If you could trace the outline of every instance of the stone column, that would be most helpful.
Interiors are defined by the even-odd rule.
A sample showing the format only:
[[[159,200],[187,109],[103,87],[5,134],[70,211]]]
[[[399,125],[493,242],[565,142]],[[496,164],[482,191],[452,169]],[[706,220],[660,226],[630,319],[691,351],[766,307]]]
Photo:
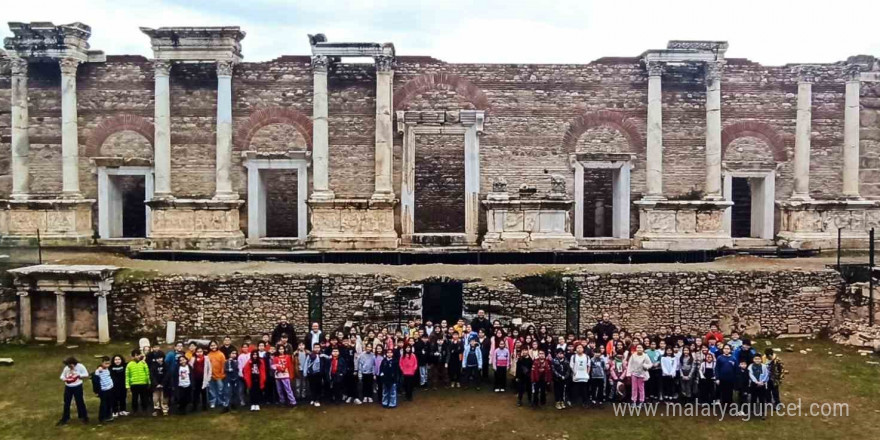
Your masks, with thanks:
[[[163,60],[154,60],[155,101],[154,126],[154,169],[155,179],[154,198],[168,198],[172,197],[171,186],[171,146],[170,105],[170,83],[169,76],[172,62]]]
[[[65,343],[67,339],[67,328],[66,301],[65,292],[61,290],[55,291],[56,297],[56,336],[57,344],[61,345]]]
[[[216,152],[215,156],[216,166],[215,178],[216,182],[215,189],[215,199],[238,199],[237,194],[233,193],[230,173],[231,169],[232,143],[232,96],[231,83],[233,68],[233,61],[217,61],[217,76],[218,80],[217,99],[216,142]]]
[[[860,119],[860,70],[858,66],[849,65],[847,69],[847,77],[845,89],[845,110],[844,133],[843,164],[843,196],[849,199],[860,199],[859,186]]]
[[[647,127],[646,166],[647,193],[645,198],[652,199],[663,199],[662,184],[662,159],[663,155],[662,134],[662,82],[663,64],[656,62],[647,63],[648,77],[648,104]]]
[[[335,197],[329,186],[329,138],[328,115],[328,98],[327,83],[329,60],[327,56],[312,56],[313,76],[313,150],[312,154],[313,168],[313,185],[312,200],[331,200]]]
[[[722,62],[711,62],[706,64],[706,83],[707,87],[706,106],[706,169],[705,198],[709,200],[723,200],[721,174],[721,158],[722,146],[721,133],[722,129],[721,122],[721,71],[723,66]]]
[[[100,290],[95,293],[98,307],[98,343],[110,343],[109,320],[107,302],[107,295],[109,294],[111,285],[106,281],[99,282]]]
[[[27,289],[21,289],[16,292],[19,297],[20,334],[23,341],[30,341],[33,336],[32,319],[31,298]]]
[[[77,106],[76,87],[76,74],[80,61],[73,58],[63,58],[59,60],[61,76],[62,136],[62,193],[65,198],[81,198],[79,183]]]
[[[791,199],[810,200],[809,189],[810,152],[811,132],[811,94],[812,76],[809,70],[802,67],[798,74],[798,84],[796,130],[794,166],[794,187]]]
[[[28,128],[29,124],[28,115],[28,88],[27,84],[28,68],[27,60],[22,58],[12,58],[11,63],[11,120],[11,153],[12,189],[11,198],[20,200],[27,199],[29,190],[29,141]]]
[[[376,200],[394,200],[392,181],[393,149],[392,103],[393,99],[392,89],[393,77],[393,57],[387,56],[380,56],[375,58],[377,74],[376,93],[375,156],[375,189],[372,198]]]

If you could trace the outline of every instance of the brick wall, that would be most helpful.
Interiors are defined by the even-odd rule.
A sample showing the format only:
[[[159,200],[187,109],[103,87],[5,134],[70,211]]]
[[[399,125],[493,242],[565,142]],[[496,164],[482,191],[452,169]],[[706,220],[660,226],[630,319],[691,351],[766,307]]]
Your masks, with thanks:
[[[417,135],[415,150],[415,198],[414,217],[415,233],[463,233],[465,220],[464,161],[464,137],[457,135]]]

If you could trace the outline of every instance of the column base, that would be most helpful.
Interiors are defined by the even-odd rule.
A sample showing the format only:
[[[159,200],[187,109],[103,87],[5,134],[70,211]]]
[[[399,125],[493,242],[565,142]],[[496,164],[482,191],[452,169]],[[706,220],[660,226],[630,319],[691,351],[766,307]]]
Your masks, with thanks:
[[[314,190],[310,196],[309,201],[314,201],[318,202],[323,201],[331,201],[335,199],[335,193],[330,190]]]
[[[36,246],[38,243],[43,246],[87,246],[93,243],[95,233],[92,227],[92,207],[94,200],[81,198],[77,200],[57,199],[43,199],[11,200],[2,202],[0,209],[0,246]]]
[[[155,249],[204,250],[227,249],[239,249],[245,246],[245,238],[240,228],[239,209],[244,202],[240,200],[192,199],[152,199],[146,203],[151,207],[151,226],[147,245]]]
[[[311,227],[306,245],[312,249],[360,250],[377,249],[396,249],[399,244],[399,238],[394,226],[394,207],[397,201],[376,201],[368,199],[347,199],[317,200],[313,197],[309,202]]]
[[[634,244],[640,249],[665,250],[709,250],[732,246],[733,240],[723,227],[723,215],[726,208],[731,207],[733,202],[708,200],[668,201],[655,201],[642,200],[634,202],[639,208],[640,227],[634,238]]]
[[[781,215],[780,230],[777,241],[780,246],[797,249],[836,249],[839,229],[841,238],[841,247],[849,249],[867,249],[869,245],[869,229],[874,228],[880,229],[880,200],[789,200],[777,202]]]
[[[573,204],[572,200],[552,198],[530,199],[509,199],[506,193],[493,193],[488,194],[486,199],[482,202],[486,210],[488,230],[483,239],[481,246],[488,250],[561,250],[577,248],[577,242],[573,234],[569,212]]]

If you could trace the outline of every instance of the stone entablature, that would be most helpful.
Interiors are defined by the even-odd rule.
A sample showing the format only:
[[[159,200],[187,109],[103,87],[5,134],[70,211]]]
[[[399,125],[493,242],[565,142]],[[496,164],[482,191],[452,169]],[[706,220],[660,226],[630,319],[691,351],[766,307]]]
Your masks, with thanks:
[[[156,29],[144,27],[139,28],[142,32],[150,37],[152,49],[156,60],[181,61],[221,61],[240,62],[242,58],[241,40],[245,37],[245,33],[237,26],[218,26],[216,27],[163,27]]]
[[[873,228],[880,229],[880,200],[813,200],[785,200],[776,202],[782,215],[778,237],[780,244],[788,247],[806,249],[828,249],[837,247],[838,228],[840,232],[843,248],[868,248],[868,231]]]
[[[733,202],[704,200],[642,200],[634,202],[639,208],[640,229],[635,236],[636,242],[644,249],[678,250],[713,249],[732,246],[732,239],[729,232],[725,230],[723,220],[725,210],[731,206]]]
[[[308,240],[308,247],[318,249],[348,249],[352,250],[365,249],[392,249],[398,246],[398,235],[394,227],[394,202],[366,199],[334,199],[320,201],[312,200],[308,202],[310,208],[311,229]]]
[[[243,202],[239,200],[191,199],[154,199],[147,202],[151,210],[148,241],[151,247],[165,249],[234,249],[243,247],[245,243],[244,235],[240,229],[239,209]]]
[[[10,22],[9,26],[14,36],[4,38],[4,46],[9,51],[10,55],[33,61],[71,59],[80,62],[106,62],[106,57],[102,51],[91,50],[88,41],[91,34],[90,26],[77,22],[55,26],[52,22],[34,22],[28,23]]]

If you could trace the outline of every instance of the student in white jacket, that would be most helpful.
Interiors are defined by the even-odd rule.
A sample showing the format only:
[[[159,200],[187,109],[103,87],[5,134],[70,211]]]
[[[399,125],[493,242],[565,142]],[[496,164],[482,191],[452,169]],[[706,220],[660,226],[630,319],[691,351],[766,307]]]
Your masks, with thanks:
[[[631,356],[628,364],[627,375],[631,377],[632,387],[632,404],[644,403],[645,399],[645,382],[650,377],[649,370],[653,364],[650,359],[645,353],[644,346],[638,343],[636,353]]]
[[[590,359],[584,352],[584,345],[577,345],[576,352],[571,358],[570,362],[572,373],[572,378],[573,386],[572,395],[574,396],[573,401],[580,397],[583,406],[586,407],[588,403],[588,387],[590,376]]]
[[[678,374],[679,366],[679,359],[675,354],[671,347],[667,347],[663,356],[660,361],[661,364],[662,376],[661,400],[675,401],[677,397],[675,390],[675,381]]]

